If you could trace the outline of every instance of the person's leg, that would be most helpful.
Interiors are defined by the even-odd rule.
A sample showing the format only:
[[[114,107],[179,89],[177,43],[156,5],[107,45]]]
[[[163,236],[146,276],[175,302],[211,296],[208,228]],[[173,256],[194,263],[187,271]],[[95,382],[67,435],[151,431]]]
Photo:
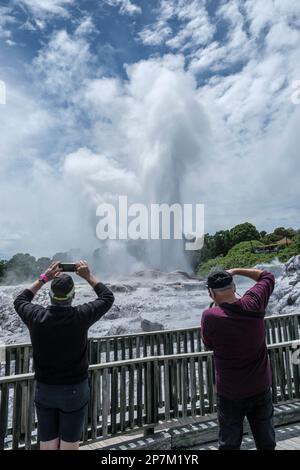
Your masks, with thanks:
[[[253,398],[251,407],[249,411],[247,412],[247,416],[256,446],[257,450],[275,450],[276,444],[275,431],[273,421],[273,411],[272,394],[270,390]]]
[[[219,427],[219,450],[239,450],[241,445],[243,433],[243,423],[245,415],[244,412],[243,400],[231,400],[219,395],[217,397],[217,404]]]
[[[88,408],[88,404],[86,404],[78,410],[71,412],[66,412],[60,411],[60,450],[79,450],[79,442],[82,435],[85,416]]]
[[[36,407],[38,422],[38,432],[40,443],[40,450],[59,450],[59,413],[57,409],[46,408],[46,407],[40,404],[36,403]]]
[[[79,450],[79,441],[73,442],[66,442],[62,440],[60,442],[60,450]]]
[[[59,438],[54,439],[49,441],[40,441],[40,450],[59,450]]]

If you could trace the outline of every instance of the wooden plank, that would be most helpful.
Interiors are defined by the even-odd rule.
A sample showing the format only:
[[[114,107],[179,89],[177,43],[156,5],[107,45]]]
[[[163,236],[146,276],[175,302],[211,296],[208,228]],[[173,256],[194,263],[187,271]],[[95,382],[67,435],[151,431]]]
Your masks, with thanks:
[[[102,433],[103,437],[107,437],[108,435],[108,425],[109,405],[109,382],[110,378],[109,371],[108,369],[104,369],[102,373]]]
[[[277,323],[278,327],[277,325],[278,331],[278,342],[282,342],[283,340],[282,325],[281,321],[279,319]]]
[[[16,382],[14,385],[13,411],[13,413],[12,446],[13,450],[17,450],[19,445],[21,430],[21,422],[22,400],[22,382]]]
[[[278,403],[277,384],[277,372],[275,358],[276,351],[272,349],[272,350],[269,351],[269,356],[272,372],[272,398],[274,404]]]
[[[188,397],[187,399],[188,383],[187,364],[187,359],[180,360],[181,364],[180,365],[182,381],[181,383],[182,395],[182,414],[183,418],[187,418],[187,405]]]
[[[164,396],[165,414],[165,418],[166,420],[170,420],[170,378],[169,369],[170,371],[169,361],[165,360],[164,359],[163,365],[164,363]]]
[[[144,385],[143,376],[143,370],[144,368],[142,363],[141,363],[137,365],[137,425],[140,427],[144,426],[143,425],[143,415],[144,411],[143,398],[144,394],[143,393],[143,383]]]
[[[99,381],[100,375],[99,371],[93,371],[92,375],[91,386],[91,410],[92,408],[91,415],[92,413],[91,420],[91,437],[92,439],[96,439],[97,435],[98,421],[98,403],[99,385]]]
[[[29,373],[30,371],[30,347],[26,346],[24,347],[23,360],[23,368],[22,373]]]
[[[177,354],[180,354],[182,352],[181,343],[181,338],[180,331],[177,331],[176,335],[177,343]]]
[[[293,388],[291,372],[291,353],[289,349],[288,348],[284,348],[285,360],[286,365],[285,369],[287,385],[287,389],[288,399],[291,400],[293,399]]]
[[[195,363],[195,359],[191,357],[190,364],[190,391],[191,411],[191,415],[194,416],[196,415],[196,398],[197,394],[196,385]]]
[[[197,360],[198,369],[198,373],[199,393],[199,408],[200,414],[202,417],[205,413],[205,398],[204,379],[203,358],[198,358]]]
[[[274,372],[277,377],[277,383],[279,383],[280,401],[284,401],[286,396],[286,375],[285,370],[284,353],[282,348],[280,348],[276,350],[275,355],[275,370]]]
[[[110,340],[105,340],[106,357],[106,362],[110,362]]]
[[[121,359],[124,360],[126,359],[126,353],[125,338],[121,338],[120,341],[121,355]]]
[[[183,332],[183,337],[184,349],[184,353],[188,353],[189,352],[188,347],[188,335],[187,337],[188,332]]]
[[[136,339],[136,357],[139,358],[140,358],[141,354],[140,353],[140,339],[139,335]]]
[[[119,344],[117,343],[119,343],[118,338],[116,338],[112,340],[113,344],[113,353],[114,361],[119,361],[118,352],[119,348]]]
[[[156,336],[152,335],[149,337],[150,343],[150,354],[151,356],[155,356],[155,349],[154,345],[155,337]]]
[[[148,355],[148,338],[147,336],[143,336],[142,338],[143,350],[143,357],[147,357]]]
[[[34,383],[32,380],[28,380],[26,385],[27,387],[26,408],[26,415],[25,436],[25,449],[30,451],[31,447],[32,435],[34,411]]]
[[[171,361],[170,360],[171,375],[170,373],[171,379],[171,405],[173,413],[173,417],[177,418],[179,415],[178,410],[179,412],[178,403],[178,394],[177,392],[178,388],[177,384],[178,384],[177,364],[177,360],[175,359]]]
[[[133,429],[135,425],[135,418],[134,414],[135,404],[135,366],[130,364],[129,369],[129,426],[132,430]]]
[[[9,389],[9,385],[6,383],[0,385],[0,394],[1,392],[0,401],[0,450],[4,450],[4,443],[7,432],[8,424],[8,409]]]
[[[133,354],[133,348],[134,338],[130,337],[129,336],[128,343],[128,355],[129,359],[132,359],[134,357]]]
[[[152,365],[153,381],[153,385],[152,389],[153,399],[152,404],[153,408],[152,415],[152,423],[157,423],[158,421],[158,409],[159,393],[160,373],[160,363],[156,360],[155,360]]]
[[[149,424],[153,423],[152,422],[153,406],[152,400],[153,394],[152,395],[153,383],[153,379],[152,381],[153,375],[151,369],[152,368],[152,364],[148,362],[146,365],[146,376],[145,389],[146,395],[145,399],[146,409],[146,423]]]
[[[157,388],[158,398],[157,396],[158,402],[158,406],[159,408],[163,408],[164,405],[163,400],[163,367],[161,364],[161,368],[157,378]],[[160,357],[161,356],[160,349],[160,339],[161,337],[159,333],[155,336],[156,350],[156,356]]]
[[[118,403],[119,393],[118,384],[118,376],[119,376],[117,367],[112,367],[111,370],[111,415],[110,413],[111,419],[111,435],[116,434],[117,430],[117,425]]]
[[[190,348],[189,347],[190,352],[195,352],[195,347],[194,334],[196,333],[191,331],[187,334],[189,334],[189,338]]]
[[[288,440],[288,443],[290,443],[296,448],[294,449],[300,450],[300,438],[298,437],[293,437]]]
[[[214,399],[214,395],[213,376],[213,361],[212,357],[208,356],[206,363],[207,369],[207,394],[209,402],[209,412],[212,413],[214,412],[214,404],[215,406]]]
[[[120,370],[120,429],[121,431],[125,431],[126,427],[126,414],[127,404],[126,383],[126,371],[127,367],[123,366]]]

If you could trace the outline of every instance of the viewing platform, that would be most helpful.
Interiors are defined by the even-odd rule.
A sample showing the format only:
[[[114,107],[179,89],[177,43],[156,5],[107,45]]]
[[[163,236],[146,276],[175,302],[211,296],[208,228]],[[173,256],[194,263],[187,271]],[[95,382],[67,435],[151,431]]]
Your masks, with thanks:
[[[200,327],[96,338],[89,338],[89,348],[91,396],[82,439],[82,449],[120,448],[173,449],[200,447],[216,441],[218,428],[216,418],[216,399],[214,391],[214,376],[213,353],[205,350],[201,338]],[[31,344],[7,345],[4,362],[0,364],[0,449],[38,449],[37,423],[34,406],[34,380]],[[288,429],[289,425],[294,425],[293,432],[299,432],[297,427],[300,420],[300,314],[269,316],[265,319],[267,343],[273,372],[273,399],[275,406],[275,424],[279,429]]]

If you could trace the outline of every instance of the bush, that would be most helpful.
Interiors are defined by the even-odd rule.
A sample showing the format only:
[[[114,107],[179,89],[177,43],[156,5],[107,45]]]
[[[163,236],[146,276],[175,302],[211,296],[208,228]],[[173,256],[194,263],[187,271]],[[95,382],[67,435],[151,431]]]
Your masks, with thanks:
[[[199,265],[198,270],[198,274],[204,276],[215,266],[219,266],[225,269],[230,269],[239,267],[242,268],[252,267],[258,264],[270,263],[277,257],[281,262],[285,262],[293,256],[299,254],[300,250],[300,237],[298,234],[294,240],[293,244],[280,250],[279,253],[251,253],[251,242],[243,242],[239,243],[229,250],[228,254],[223,257],[217,257]],[[263,244],[258,240],[252,240],[253,246],[262,246]]]

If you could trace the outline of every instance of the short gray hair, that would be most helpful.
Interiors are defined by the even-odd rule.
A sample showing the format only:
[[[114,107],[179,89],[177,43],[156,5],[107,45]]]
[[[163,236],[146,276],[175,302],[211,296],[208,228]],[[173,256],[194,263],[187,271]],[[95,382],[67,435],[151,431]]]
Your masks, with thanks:
[[[232,283],[224,287],[216,288],[210,288],[215,292],[222,292],[226,290],[235,288],[235,284],[233,281]]]

